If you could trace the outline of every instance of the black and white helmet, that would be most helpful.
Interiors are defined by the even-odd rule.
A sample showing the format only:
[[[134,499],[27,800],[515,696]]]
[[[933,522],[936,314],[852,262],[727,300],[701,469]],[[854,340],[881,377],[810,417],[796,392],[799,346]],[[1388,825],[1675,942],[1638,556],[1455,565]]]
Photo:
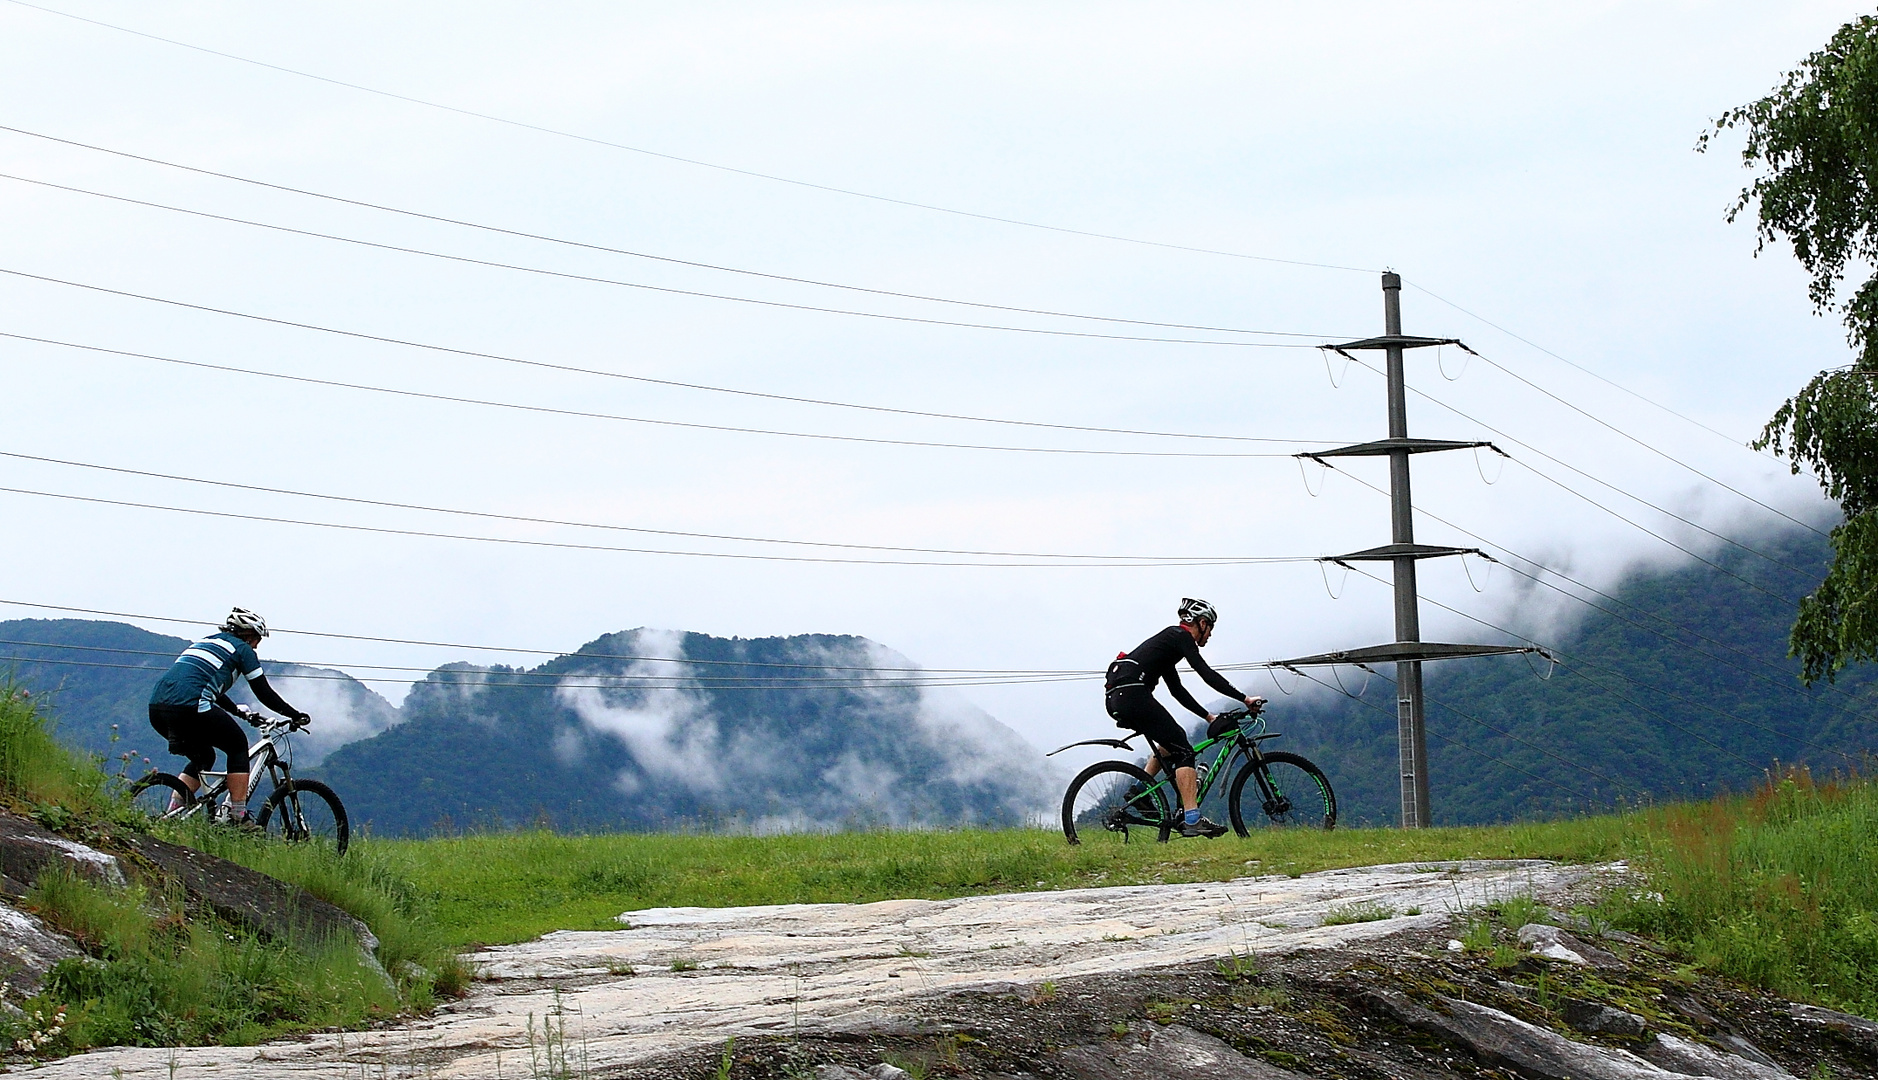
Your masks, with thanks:
[[[1184,624],[1196,624],[1203,621],[1210,625],[1216,624],[1218,616],[1214,607],[1202,599],[1184,598],[1178,610],[1179,621]]]
[[[239,607],[234,607],[220,629],[227,632],[241,634],[251,634],[264,639],[269,633],[265,620],[258,613]]]

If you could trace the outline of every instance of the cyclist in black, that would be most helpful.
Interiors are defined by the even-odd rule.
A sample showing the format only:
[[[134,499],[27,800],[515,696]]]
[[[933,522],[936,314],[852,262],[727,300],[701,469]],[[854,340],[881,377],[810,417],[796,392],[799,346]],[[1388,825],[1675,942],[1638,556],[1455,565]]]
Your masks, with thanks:
[[[1145,735],[1154,749],[1145,769],[1152,777],[1164,762],[1172,771],[1184,814],[1179,830],[1183,837],[1224,835],[1226,828],[1199,815],[1195,751],[1184,729],[1152,695],[1156,684],[1163,680],[1176,700],[1188,710],[1212,723],[1218,718],[1200,706],[1179,680],[1175,665],[1183,658],[1208,686],[1222,694],[1244,701],[1255,715],[1262,707],[1266,699],[1242,694],[1205,662],[1198,649],[1207,643],[1217,620],[1217,612],[1207,601],[1184,598],[1178,611],[1180,622],[1157,633],[1132,651],[1121,655],[1108,668],[1105,698],[1107,711],[1119,727],[1130,728]]]

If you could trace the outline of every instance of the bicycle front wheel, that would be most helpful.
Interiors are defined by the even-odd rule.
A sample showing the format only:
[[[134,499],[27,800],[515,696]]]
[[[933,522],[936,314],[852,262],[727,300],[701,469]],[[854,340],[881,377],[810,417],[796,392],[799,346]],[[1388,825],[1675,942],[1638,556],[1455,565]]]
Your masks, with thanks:
[[[1090,765],[1070,783],[1062,803],[1062,829],[1071,845],[1093,842],[1127,843],[1134,834],[1152,836],[1161,843],[1169,839],[1174,823],[1163,791],[1145,771],[1127,762],[1111,761]]]
[[[154,821],[187,815],[193,805],[195,795],[178,776],[161,772],[151,772],[135,782],[126,794],[133,809],[143,820]]]
[[[317,841],[332,844],[338,854],[346,852],[349,839],[349,825],[345,810],[336,794],[326,784],[309,780],[293,780],[274,789],[263,804],[256,818],[256,823],[268,836],[291,842]]]
[[[1231,825],[1239,836],[1249,836],[1252,827],[1333,829],[1336,821],[1336,802],[1330,783],[1318,767],[1300,756],[1284,752],[1273,752],[1244,766],[1234,778],[1229,795],[1229,816]]]

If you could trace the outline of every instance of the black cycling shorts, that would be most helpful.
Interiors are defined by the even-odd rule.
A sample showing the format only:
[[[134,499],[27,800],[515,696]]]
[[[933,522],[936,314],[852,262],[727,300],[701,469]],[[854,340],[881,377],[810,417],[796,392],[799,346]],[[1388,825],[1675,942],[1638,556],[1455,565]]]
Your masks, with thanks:
[[[1108,713],[1118,726],[1141,732],[1156,748],[1162,765],[1173,769],[1193,767],[1196,755],[1186,732],[1144,684],[1128,684],[1108,690],[1104,696]]]
[[[189,706],[153,704],[148,707],[151,727],[168,740],[170,753],[188,757],[188,763],[182,772],[185,777],[198,778],[202,772],[213,767],[218,749],[226,756],[229,772],[245,772],[248,767],[248,740],[240,722],[234,715],[213,704],[206,713]]]

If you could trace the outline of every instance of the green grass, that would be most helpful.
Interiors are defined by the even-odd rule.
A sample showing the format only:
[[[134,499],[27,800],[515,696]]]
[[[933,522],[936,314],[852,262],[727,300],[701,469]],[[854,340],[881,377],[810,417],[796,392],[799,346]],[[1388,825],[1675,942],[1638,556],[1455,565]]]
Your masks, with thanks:
[[[1392,906],[1376,901],[1366,901],[1332,905],[1327,911],[1322,924],[1328,926],[1351,924],[1387,920],[1395,917],[1397,913]]]
[[[152,896],[140,887],[114,888],[59,874],[47,874],[34,886],[22,905],[77,938],[96,959],[65,960],[53,969],[39,995],[23,1003],[27,1016],[62,1015],[62,1029],[41,1052],[119,1045],[247,1044],[278,1035],[333,1026],[356,1027],[399,1010],[398,995],[348,941],[302,945],[263,941],[212,919],[187,919],[175,898]],[[15,1022],[9,1041],[32,1037]]]
[[[1037,830],[884,832],[768,837],[650,834],[568,836],[536,831],[416,840],[363,840],[353,849],[395,861],[435,902],[433,914],[444,937],[459,945],[513,943],[556,929],[616,929],[615,917],[633,908],[815,902],[863,902],[904,897],[943,898],[984,893],[1171,882],[1221,881],[1253,874],[1298,873],[1381,863],[1512,857],[1591,861],[1622,857],[1634,847],[1629,838],[1635,824],[1626,818],[1606,817],[1488,828],[1392,830],[1283,831],[1215,841],[1068,846],[1060,834]]]
[[[1817,785],[1807,773],[1796,770],[1749,796],[1659,810],[1645,817],[1643,864],[1649,887],[1611,900],[1603,914],[1618,925],[1655,936],[1686,951],[1705,967],[1790,997],[1878,1018],[1878,783],[1868,778]]]
[[[54,813],[90,819],[108,819],[122,815],[123,805],[114,795],[111,782],[97,762],[73,753],[58,743],[36,700],[11,679],[0,675],[0,795],[23,810]]]

